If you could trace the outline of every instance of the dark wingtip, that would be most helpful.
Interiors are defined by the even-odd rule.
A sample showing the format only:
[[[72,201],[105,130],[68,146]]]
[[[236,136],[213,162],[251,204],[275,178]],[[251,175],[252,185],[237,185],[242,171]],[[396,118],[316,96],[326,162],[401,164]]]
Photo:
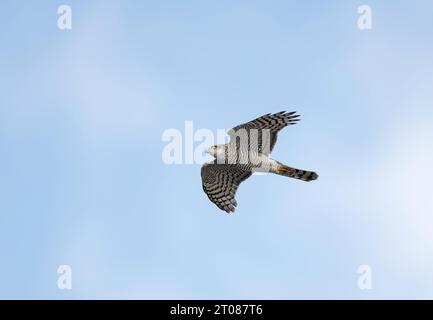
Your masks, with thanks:
[[[234,212],[235,212],[236,207],[237,203],[233,202],[227,205],[221,206],[220,208],[227,213],[230,214]]]
[[[227,214],[231,214],[235,212],[235,208],[232,209],[227,207],[227,208],[224,209],[224,210]]]

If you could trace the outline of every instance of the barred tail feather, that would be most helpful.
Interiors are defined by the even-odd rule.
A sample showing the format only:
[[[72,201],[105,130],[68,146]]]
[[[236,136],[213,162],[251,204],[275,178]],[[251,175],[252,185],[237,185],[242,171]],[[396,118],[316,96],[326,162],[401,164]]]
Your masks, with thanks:
[[[276,173],[280,175],[305,181],[312,181],[317,179],[318,178],[318,174],[312,171],[303,170],[290,167],[287,166],[282,164],[279,164],[276,169]]]

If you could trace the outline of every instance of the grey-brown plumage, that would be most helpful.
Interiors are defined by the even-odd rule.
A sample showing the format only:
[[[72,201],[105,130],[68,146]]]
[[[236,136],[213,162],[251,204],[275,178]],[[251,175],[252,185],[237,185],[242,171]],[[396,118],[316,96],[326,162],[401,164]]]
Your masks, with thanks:
[[[240,183],[252,175],[252,171],[248,168],[242,165],[218,164],[215,162],[203,164],[201,171],[203,188],[210,200],[216,204],[219,208],[228,212],[234,211],[237,204],[235,198],[235,194]]]
[[[214,203],[221,209],[229,213],[234,212],[237,205],[235,195],[240,183],[250,177],[254,171],[277,173],[276,174],[306,181],[316,180],[318,176],[315,172],[289,167],[279,162],[269,158],[269,156],[276,144],[278,132],[286,126],[296,124],[300,117],[294,112],[287,112],[283,111],[275,114],[267,114],[253,120],[235,127],[229,131],[230,140],[229,144],[213,146],[208,149],[208,153],[214,156],[216,159],[203,165],[201,169],[201,173],[203,189],[210,200]]]
[[[289,112],[282,111],[282,112],[271,114],[270,113],[257,118],[251,121],[237,126],[231,129],[228,133],[231,139],[235,138],[236,133],[241,130],[245,130],[249,132],[251,130],[257,130],[258,144],[258,152],[262,152],[268,154],[272,151],[276,143],[277,139],[278,132],[287,126],[296,124],[299,120],[300,115],[297,115],[295,111]],[[269,130],[270,139],[262,139],[264,130]],[[229,141],[232,142],[233,140]]]

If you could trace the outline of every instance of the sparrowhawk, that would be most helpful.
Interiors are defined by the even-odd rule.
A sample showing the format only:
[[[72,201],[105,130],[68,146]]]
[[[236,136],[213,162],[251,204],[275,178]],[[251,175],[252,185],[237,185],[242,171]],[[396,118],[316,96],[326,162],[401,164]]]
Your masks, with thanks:
[[[234,212],[237,205],[235,195],[240,183],[250,177],[253,172],[268,172],[305,181],[310,181],[318,179],[318,174],[314,172],[290,167],[270,158],[269,156],[273,149],[277,140],[278,132],[286,126],[296,124],[300,119],[296,112],[287,112],[283,111],[277,113],[264,115],[246,123],[237,126],[229,130],[230,142],[226,144],[212,146],[206,151],[216,158],[212,161],[206,163],[201,167],[202,186],[209,199],[221,209],[229,213]]]

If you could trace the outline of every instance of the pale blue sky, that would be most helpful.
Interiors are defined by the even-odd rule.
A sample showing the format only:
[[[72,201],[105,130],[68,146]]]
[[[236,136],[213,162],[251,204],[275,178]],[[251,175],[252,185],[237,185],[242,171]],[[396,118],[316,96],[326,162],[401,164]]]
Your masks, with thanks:
[[[0,236],[0,298],[160,298],[209,299],[276,298],[433,298],[433,202],[431,195],[433,176],[433,58],[433,3],[429,1],[249,1],[2,1],[0,5]],[[194,128],[225,129],[265,113],[297,109],[303,121],[283,131],[272,157],[288,164],[318,171],[321,179],[309,184],[272,175],[254,176],[239,187],[237,212],[230,216],[218,210],[202,192],[199,164],[166,166],[161,160],[163,130],[174,128],[183,129],[185,119],[194,121]],[[73,30],[61,32],[57,27],[57,6],[69,3],[73,14]],[[357,7],[367,3],[373,8],[373,30],[357,30]],[[373,290],[362,291],[357,288],[357,267],[363,263],[372,266]],[[57,289],[57,266],[64,264],[72,266],[73,288],[68,292]]]

